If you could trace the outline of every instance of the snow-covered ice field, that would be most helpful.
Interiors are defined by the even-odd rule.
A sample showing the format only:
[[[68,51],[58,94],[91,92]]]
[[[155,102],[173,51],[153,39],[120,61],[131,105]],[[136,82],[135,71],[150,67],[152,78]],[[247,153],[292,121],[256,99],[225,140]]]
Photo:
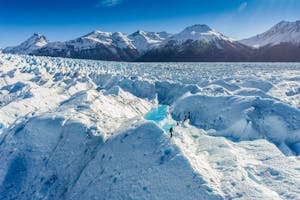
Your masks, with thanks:
[[[0,54],[0,199],[300,199],[300,63],[123,63]],[[171,139],[168,131],[171,126],[174,130],[174,135]],[[189,119],[182,123],[183,119],[189,115]],[[177,127],[177,121],[181,122]]]

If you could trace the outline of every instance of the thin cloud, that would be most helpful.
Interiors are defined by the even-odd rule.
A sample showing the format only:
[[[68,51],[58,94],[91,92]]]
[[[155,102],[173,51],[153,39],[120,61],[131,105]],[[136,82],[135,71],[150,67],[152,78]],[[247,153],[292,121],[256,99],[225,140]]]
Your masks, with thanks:
[[[242,2],[238,8],[238,12],[242,12],[243,11],[247,8],[248,4],[247,2],[243,2],[243,4]]]
[[[95,6],[98,7],[113,7],[118,5],[122,3],[124,1],[122,0],[102,0]]]

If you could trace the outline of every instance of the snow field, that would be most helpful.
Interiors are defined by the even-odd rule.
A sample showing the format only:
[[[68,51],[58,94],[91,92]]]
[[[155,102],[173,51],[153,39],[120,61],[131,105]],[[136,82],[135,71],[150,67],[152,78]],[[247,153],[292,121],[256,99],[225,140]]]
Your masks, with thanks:
[[[139,63],[120,63],[0,54],[0,164],[0,196],[5,199],[172,199],[300,199],[300,185],[299,154],[300,150],[299,125],[300,116],[297,90],[300,86],[300,64],[236,63],[155,63],[151,64]],[[159,119],[155,122],[144,120],[150,110],[158,106],[163,103],[163,110],[158,110]],[[176,121],[182,121],[189,111],[192,117],[182,125],[176,127]],[[174,137],[170,139],[168,129],[174,126]],[[153,116],[147,119],[158,119]]]

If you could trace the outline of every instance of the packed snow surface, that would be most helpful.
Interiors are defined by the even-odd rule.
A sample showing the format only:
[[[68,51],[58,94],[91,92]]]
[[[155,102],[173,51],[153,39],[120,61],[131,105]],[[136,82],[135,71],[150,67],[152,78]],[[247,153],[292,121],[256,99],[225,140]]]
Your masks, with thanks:
[[[133,63],[108,62],[0,54],[0,199],[300,199],[300,64],[272,63]],[[172,139],[169,132],[172,126],[174,131]]]

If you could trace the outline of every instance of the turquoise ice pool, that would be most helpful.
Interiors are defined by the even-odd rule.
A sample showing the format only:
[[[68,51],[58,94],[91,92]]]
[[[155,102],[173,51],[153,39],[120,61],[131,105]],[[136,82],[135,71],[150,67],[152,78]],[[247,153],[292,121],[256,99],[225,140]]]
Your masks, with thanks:
[[[159,125],[168,133],[169,133],[170,128],[174,126],[176,124],[172,121],[174,120],[168,120],[164,121],[164,120],[167,116],[168,112],[168,106],[164,105],[158,105],[160,106],[151,109],[144,117],[146,120],[150,120],[153,121]],[[165,121],[162,123],[160,122]]]
[[[165,118],[167,114],[167,106],[165,105],[158,105],[160,106],[151,109],[144,117],[146,120],[150,120],[153,121],[158,124],[165,119]]]

